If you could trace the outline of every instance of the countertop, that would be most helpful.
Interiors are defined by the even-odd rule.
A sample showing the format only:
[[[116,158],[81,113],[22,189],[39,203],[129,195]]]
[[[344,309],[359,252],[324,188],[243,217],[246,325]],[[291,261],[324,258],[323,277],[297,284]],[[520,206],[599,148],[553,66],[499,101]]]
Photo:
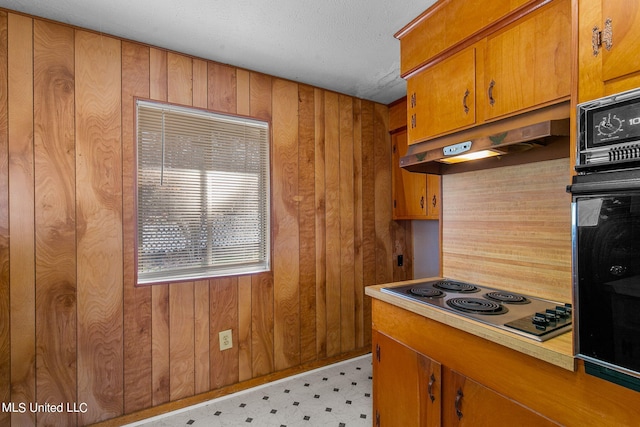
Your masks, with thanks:
[[[539,342],[489,326],[475,320],[458,315],[441,309],[416,302],[390,294],[381,292],[381,288],[406,285],[433,279],[422,279],[413,280],[369,286],[365,288],[365,293],[369,296],[447,325],[477,336],[571,371],[576,371],[575,359],[573,355],[573,332],[571,331],[543,342]]]

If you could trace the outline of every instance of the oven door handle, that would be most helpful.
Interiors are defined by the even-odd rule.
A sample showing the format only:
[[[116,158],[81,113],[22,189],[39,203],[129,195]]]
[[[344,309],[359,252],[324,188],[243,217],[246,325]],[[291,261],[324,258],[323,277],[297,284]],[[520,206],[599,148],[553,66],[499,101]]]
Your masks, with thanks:
[[[625,179],[623,180],[601,181],[577,183],[567,186],[567,192],[574,194],[585,194],[617,191],[636,190],[640,190],[640,179]]]

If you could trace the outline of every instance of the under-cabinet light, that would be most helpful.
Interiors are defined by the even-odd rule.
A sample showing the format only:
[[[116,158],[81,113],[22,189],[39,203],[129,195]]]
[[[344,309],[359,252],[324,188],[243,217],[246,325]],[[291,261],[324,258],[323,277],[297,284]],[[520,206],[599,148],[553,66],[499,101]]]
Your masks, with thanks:
[[[451,164],[480,159],[496,156],[503,154],[505,154],[498,151],[490,150],[483,150],[475,152],[463,154],[456,156],[445,158],[439,159],[439,161],[444,163]]]

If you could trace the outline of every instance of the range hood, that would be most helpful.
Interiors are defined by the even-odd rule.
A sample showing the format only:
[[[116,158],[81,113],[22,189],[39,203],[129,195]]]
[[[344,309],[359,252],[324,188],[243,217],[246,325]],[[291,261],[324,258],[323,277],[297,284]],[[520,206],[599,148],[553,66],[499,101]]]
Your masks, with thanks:
[[[569,157],[569,137],[570,131],[569,102],[561,104],[478,126],[456,133],[410,145],[405,156],[400,159],[400,166],[408,171],[442,175],[553,159],[565,157]],[[492,157],[459,162],[454,159],[461,155],[468,155],[472,158],[477,157],[484,151],[489,151]]]

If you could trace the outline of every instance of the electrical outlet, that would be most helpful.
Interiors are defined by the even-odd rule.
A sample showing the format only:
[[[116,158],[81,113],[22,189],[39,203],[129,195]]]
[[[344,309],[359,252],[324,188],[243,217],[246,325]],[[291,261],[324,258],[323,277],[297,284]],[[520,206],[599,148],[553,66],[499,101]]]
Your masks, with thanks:
[[[233,347],[232,336],[232,331],[231,329],[219,332],[219,339],[220,351],[229,349]]]

